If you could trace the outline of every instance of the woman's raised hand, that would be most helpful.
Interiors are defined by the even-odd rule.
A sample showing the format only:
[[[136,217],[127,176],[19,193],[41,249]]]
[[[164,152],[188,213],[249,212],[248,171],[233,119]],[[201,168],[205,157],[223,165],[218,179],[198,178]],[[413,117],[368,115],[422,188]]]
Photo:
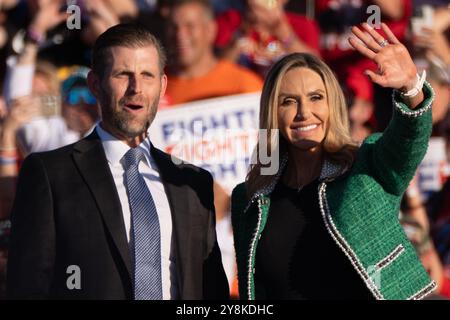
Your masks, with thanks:
[[[381,26],[388,39],[386,39],[373,28],[366,23],[362,25],[364,31],[355,26],[351,29],[355,37],[349,38],[350,44],[359,52],[376,63],[378,67],[377,73],[366,69],[366,73],[372,81],[383,87],[388,87],[400,90],[405,92],[415,87],[417,80],[417,69],[406,47],[402,44],[399,41],[386,24],[382,23]]]

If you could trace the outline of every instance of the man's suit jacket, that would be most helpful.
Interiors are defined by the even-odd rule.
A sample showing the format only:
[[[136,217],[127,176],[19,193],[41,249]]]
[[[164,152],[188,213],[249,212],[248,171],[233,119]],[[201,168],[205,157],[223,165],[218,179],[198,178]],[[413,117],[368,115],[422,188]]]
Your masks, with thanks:
[[[107,161],[101,141],[95,131],[87,137],[74,144],[52,151],[32,154],[25,159],[19,175],[17,190],[11,216],[12,225],[7,277],[7,293],[9,298],[104,299],[132,299],[132,259],[128,245],[120,201]],[[216,239],[212,179],[211,175],[202,169],[188,164],[174,165],[169,155],[151,146],[151,154],[157,164],[168,198],[172,213],[173,229],[176,248],[176,259],[178,286],[181,299],[228,299],[228,286],[222,264],[220,252]],[[77,265],[81,272],[81,289],[68,289],[67,282],[71,283],[70,276],[76,274],[67,267]]]

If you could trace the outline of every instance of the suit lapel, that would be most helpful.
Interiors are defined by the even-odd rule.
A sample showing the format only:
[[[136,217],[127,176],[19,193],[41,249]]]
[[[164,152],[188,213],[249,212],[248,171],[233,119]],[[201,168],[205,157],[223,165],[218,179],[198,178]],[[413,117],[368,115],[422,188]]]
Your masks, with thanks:
[[[171,160],[169,155],[156,148],[152,144],[151,149],[151,154],[157,165],[168,199],[172,215],[173,232],[174,232],[176,247],[177,274],[179,283],[179,291],[181,295],[180,299],[183,299],[185,285],[190,279],[189,271],[187,267],[190,260],[190,234],[189,229],[191,225],[191,215],[189,209],[189,204],[188,189],[180,168],[176,166]]]
[[[78,142],[74,147],[74,160],[80,172],[93,195],[108,231],[113,241],[119,252],[125,266],[131,279],[132,270],[131,261],[121,205],[117,192],[100,139],[95,131],[88,136],[88,137]]]

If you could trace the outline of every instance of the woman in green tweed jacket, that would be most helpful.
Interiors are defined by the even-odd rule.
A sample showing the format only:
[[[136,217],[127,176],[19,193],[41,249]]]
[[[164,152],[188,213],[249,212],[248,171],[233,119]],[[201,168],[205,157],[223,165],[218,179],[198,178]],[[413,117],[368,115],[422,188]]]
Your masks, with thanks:
[[[261,98],[260,129],[267,129],[267,136],[279,129],[280,139],[266,139],[267,149],[259,141],[257,151],[257,163],[252,166],[245,182],[234,188],[232,196],[232,220],[237,261],[240,299],[421,299],[433,291],[436,286],[422,266],[398,221],[398,216],[401,197],[426,151],[431,131],[431,105],[434,94],[423,73],[420,77],[407,49],[399,42],[386,25],[381,24],[387,40],[365,23],[364,32],[355,26],[352,30],[354,37],[348,41],[358,51],[378,64],[378,72],[366,71],[372,81],[384,87],[393,88],[393,117],[385,132],[372,135],[359,147],[352,142],[350,137],[344,96],[333,73],[320,59],[307,54],[295,53],[285,57],[273,66],[266,78]],[[272,156],[279,154],[279,165],[275,174],[264,175],[265,163],[259,160],[266,150],[273,150]]]

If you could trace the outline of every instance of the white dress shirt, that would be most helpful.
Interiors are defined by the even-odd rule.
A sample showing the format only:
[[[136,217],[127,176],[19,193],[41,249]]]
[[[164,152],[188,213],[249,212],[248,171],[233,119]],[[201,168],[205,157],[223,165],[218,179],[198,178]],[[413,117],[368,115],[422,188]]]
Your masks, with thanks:
[[[152,158],[150,152],[151,145],[148,136],[138,147],[143,149],[145,156],[145,160],[140,162],[138,169],[150,191],[156,207],[159,220],[161,235],[161,269],[163,297],[164,300],[178,299],[178,283],[176,275],[175,246],[172,229],[172,217],[168,199],[155,162]],[[127,144],[119,140],[105,131],[100,125],[96,125],[96,131],[100,138],[103,146],[119,197],[122,209],[127,238],[130,246],[131,233],[131,213],[125,183],[123,157],[130,148]],[[129,252],[133,252],[132,247]]]

